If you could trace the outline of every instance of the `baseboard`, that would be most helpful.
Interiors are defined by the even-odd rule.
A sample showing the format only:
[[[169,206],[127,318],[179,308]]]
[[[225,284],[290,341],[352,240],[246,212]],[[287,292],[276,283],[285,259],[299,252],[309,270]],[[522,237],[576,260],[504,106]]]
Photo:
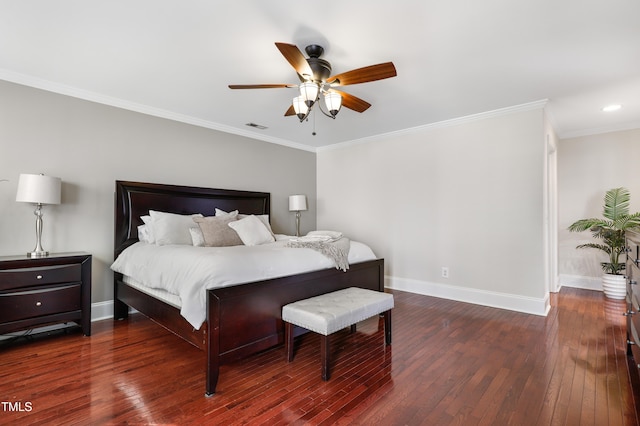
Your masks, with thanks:
[[[402,291],[476,304],[532,314],[546,316],[550,308],[549,298],[539,299],[474,289],[446,285],[416,280],[385,276],[385,287]],[[113,300],[91,303],[91,322],[113,318]],[[32,333],[48,332],[68,327],[65,323],[33,329]],[[21,332],[0,336],[0,340],[10,337]]]
[[[91,322],[107,319],[113,318],[113,308],[114,302],[112,300],[102,302],[92,303],[91,308]]]
[[[470,288],[454,286],[418,280],[394,277],[390,276],[385,276],[385,287],[391,289],[464,302],[542,316],[546,316],[550,309],[550,302],[548,294],[545,298],[535,298]]]
[[[573,275],[560,274],[559,278],[561,287],[568,287],[599,291],[603,291],[602,282],[602,277],[577,276]]]

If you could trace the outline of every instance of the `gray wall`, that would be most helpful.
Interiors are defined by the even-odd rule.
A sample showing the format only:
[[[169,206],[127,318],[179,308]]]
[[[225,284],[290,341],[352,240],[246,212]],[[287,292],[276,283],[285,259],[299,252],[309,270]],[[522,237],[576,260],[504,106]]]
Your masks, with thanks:
[[[379,257],[384,257],[388,286],[420,293],[540,314],[544,314],[548,308],[548,293],[545,280],[544,209],[545,115],[542,106],[535,109],[474,117],[454,123],[386,136],[363,144],[349,144],[338,148],[321,150],[318,154],[318,227],[349,231],[352,238],[368,242]],[[441,267],[449,267],[449,278],[442,278]]]
[[[87,251],[93,254],[93,302],[109,301],[112,297],[112,274],[108,268],[113,259],[113,204],[114,180],[125,180],[271,192],[272,223],[275,233],[295,233],[295,217],[288,210],[288,195],[302,193],[308,196],[310,210],[303,213],[302,232],[315,229],[316,169],[315,153],[268,143],[81,100],[11,83],[0,81],[0,179],[10,179],[0,185],[0,255],[22,254],[32,250],[35,244],[33,205],[14,202],[19,173],[40,173],[60,177],[63,182],[62,205],[44,207],[43,247],[50,251]]]

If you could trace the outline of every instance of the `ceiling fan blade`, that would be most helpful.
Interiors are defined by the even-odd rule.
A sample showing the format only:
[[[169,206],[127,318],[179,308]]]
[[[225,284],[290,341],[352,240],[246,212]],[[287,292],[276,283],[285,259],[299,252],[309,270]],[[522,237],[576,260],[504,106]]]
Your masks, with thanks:
[[[229,85],[228,87],[231,89],[254,89],[275,88],[295,88],[299,87],[297,85],[283,84],[255,84],[251,85]]]
[[[397,75],[395,67],[392,62],[383,63],[369,66],[353,70],[330,77],[327,82],[334,86],[342,86],[362,83],[394,77]]]
[[[280,51],[285,58],[292,66],[298,74],[306,79],[313,78],[313,72],[306,59],[302,53],[297,46],[291,44],[275,42],[276,46]]]
[[[337,93],[342,96],[342,106],[353,110],[361,113],[367,110],[371,105],[367,102],[355,96],[345,92],[333,89],[332,91]]]
[[[294,105],[290,105],[286,112],[285,112],[284,116],[289,116],[296,115],[295,110],[293,106]]]

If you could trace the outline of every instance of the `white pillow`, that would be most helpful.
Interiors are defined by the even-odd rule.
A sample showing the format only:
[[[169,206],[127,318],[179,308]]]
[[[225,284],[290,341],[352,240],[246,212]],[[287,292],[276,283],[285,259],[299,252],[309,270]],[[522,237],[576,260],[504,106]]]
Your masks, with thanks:
[[[203,247],[206,245],[203,233],[199,226],[196,228],[189,228],[190,236],[191,234],[192,242],[193,246],[198,247]]]
[[[245,218],[251,215],[243,214],[238,214],[238,209],[231,212],[226,212],[217,208],[215,210],[215,216],[218,217],[218,216],[225,217],[228,215],[237,216],[239,220]],[[267,229],[273,236],[274,234],[270,225],[268,213],[263,215],[253,215],[260,219]]]
[[[138,237],[140,241],[152,244],[156,243],[155,242],[155,237],[153,231],[153,222],[150,215],[144,215],[140,217],[144,224],[138,227]],[[142,232],[141,230],[142,227]]]
[[[245,246],[253,246],[273,242],[275,241],[273,234],[267,229],[262,221],[256,215],[250,215],[242,219],[228,223],[228,226],[235,230]]]
[[[239,212],[236,210],[229,212],[227,212],[217,208],[215,208],[215,216],[220,216],[224,217],[229,216],[237,216]]]
[[[197,227],[197,225],[193,220],[194,217],[202,217],[202,214],[182,215],[171,213],[149,210],[153,225],[153,234],[156,244],[161,245],[179,244],[184,245],[193,245],[189,229]]]
[[[147,225],[140,225],[137,227],[138,233],[138,237],[139,241],[146,243],[151,243],[151,241],[149,231],[149,226]]]

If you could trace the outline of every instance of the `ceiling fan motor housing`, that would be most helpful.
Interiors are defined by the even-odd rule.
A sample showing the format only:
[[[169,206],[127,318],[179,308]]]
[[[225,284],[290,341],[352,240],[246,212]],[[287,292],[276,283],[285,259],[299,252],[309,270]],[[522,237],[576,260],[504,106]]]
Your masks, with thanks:
[[[306,59],[313,73],[313,77],[315,82],[325,82],[327,78],[331,75],[331,64],[327,61],[320,58],[324,51],[323,47],[316,45],[310,45],[305,48],[305,52],[310,56]]]

